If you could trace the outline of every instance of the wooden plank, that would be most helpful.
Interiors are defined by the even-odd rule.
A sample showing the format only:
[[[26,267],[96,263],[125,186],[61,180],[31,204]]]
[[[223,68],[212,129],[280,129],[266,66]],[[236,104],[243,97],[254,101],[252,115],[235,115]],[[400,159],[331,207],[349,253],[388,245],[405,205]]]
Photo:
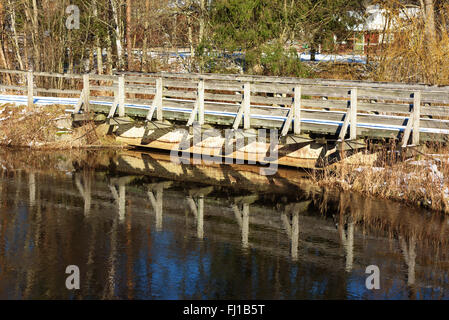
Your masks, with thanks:
[[[83,79],[83,75],[77,74],[68,74],[70,73],[64,74],[59,73],[41,72],[34,72],[34,76],[37,77],[53,77],[57,78],[76,79]]]
[[[74,94],[79,95],[83,92],[82,90],[78,90],[60,89],[52,89],[38,88],[34,88],[34,92],[48,93],[59,94]]]
[[[4,69],[0,69],[0,73],[13,74],[26,75],[28,71],[12,70]]]
[[[106,86],[90,85],[91,91],[106,91],[113,92],[118,88],[115,86]]]
[[[198,98],[197,97],[197,92],[192,90],[191,91],[179,90],[164,90],[164,96],[174,98],[194,99]]]
[[[199,106],[198,101],[196,101],[194,105],[194,107],[191,113],[187,123],[187,126],[192,126],[194,122],[197,115]]]
[[[287,119],[286,120],[284,124],[282,129],[281,134],[282,137],[287,135],[288,132],[293,120],[295,112],[293,108],[290,108]]]
[[[344,121],[339,134],[339,141],[344,141],[350,121],[350,109],[348,109],[348,111],[346,115],[345,116]]]
[[[242,104],[238,111],[238,112],[234,120],[234,122],[232,126],[234,130],[237,130],[240,124],[241,120],[243,116],[243,113],[244,109],[243,104]]]
[[[116,94],[110,110],[108,115],[107,118],[113,118],[115,115],[118,105],[118,98],[117,94]]]
[[[28,90],[27,87],[23,86],[1,85],[0,84],[0,89],[11,90],[25,92]]]
[[[406,129],[405,129],[402,141],[402,148],[403,148],[407,147],[411,132],[413,125],[413,119],[414,118],[410,117],[407,124]]]

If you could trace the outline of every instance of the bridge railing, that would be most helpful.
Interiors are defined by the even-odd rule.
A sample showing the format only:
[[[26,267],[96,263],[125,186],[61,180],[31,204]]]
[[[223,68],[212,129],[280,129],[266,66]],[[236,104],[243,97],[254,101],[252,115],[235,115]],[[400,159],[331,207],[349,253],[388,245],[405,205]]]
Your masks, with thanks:
[[[408,138],[412,136],[412,144],[418,144],[420,140],[428,140],[430,135],[449,134],[449,87],[441,87],[418,84],[412,85],[393,83],[291,78],[237,75],[155,73],[149,74],[123,73],[115,75],[93,75],[63,74],[9,70],[0,70],[0,74],[8,75],[11,79],[15,79],[16,83],[0,83],[0,89],[4,92],[20,92],[26,94],[30,105],[37,94],[52,95],[58,97],[76,96],[80,98],[74,112],[88,111],[92,103],[98,104],[102,102],[113,103],[108,113],[111,118],[118,112],[119,116],[123,116],[129,111],[146,105],[148,110],[143,113],[135,113],[146,117],[148,121],[165,119],[183,121],[189,126],[196,120],[202,124],[206,122],[245,128],[276,127],[284,136],[291,132],[296,135],[305,132],[309,132],[335,135],[339,140],[352,139],[359,137],[402,137],[403,145],[408,145]],[[37,86],[45,81],[34,81],[39,78],[43,79],[50,78],[69,82],[73,87],[66,89]]]

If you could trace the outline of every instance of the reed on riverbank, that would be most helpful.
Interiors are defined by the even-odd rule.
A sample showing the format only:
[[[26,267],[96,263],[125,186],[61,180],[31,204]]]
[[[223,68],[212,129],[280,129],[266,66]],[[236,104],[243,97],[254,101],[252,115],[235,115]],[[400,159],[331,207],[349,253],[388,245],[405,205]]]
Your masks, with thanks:
[[[334,187],[344,190],[349,190],[375,197],[395,200],[428,208],[436,211],[449,212],[449,151],[447,146],[433,143],[423,147],[421,151],[415,150],[415,156],[405,159],[396,148],[395,144],[386,145],[377,151],[378,155],[377,160],[373,166],[363,166],[342,162],[313,173],[312,177],[319,186]]]
[[[35,106],[30,108],[26,106],[20,106],[4,105],[0,107],[0,146],[19,147],[25,147],[35,149],[64,149],[98,147],[120,147],[121,145],[113,137],[107,136],[107,131],[104,126],[98,126],[92,122],[88,122],[76,128],[72,127],[72,120],[70,115],[65,112],[65,107],[57,105]]]

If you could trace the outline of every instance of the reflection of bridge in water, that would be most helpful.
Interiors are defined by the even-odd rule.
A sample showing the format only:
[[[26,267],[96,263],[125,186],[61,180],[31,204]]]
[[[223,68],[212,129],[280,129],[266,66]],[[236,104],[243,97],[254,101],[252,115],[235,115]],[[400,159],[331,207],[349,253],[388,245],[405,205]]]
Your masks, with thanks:
[[[355,269],[364,270],[371,259],[361,252],[361,243],[366,236],[367,228],[376,229],[379,220],[385,220],[383,225],[393,224],[398,220],[395,214],[388,218],[389,212],[379,208],[385,203],[346,193],[322,197],[316,189],[307,184],[306,178],[301,172],[289,171],[288,180],[282,170],[267,183],[267,177],[256,175],[257,170],[249,166],[195,166],[171,163],[166,155],[126,152],[115,160],[115,171],[134,175],[109,179],[109,187],[112,191],[120,222],[125,220],[127,197],[132,197],[134,204],[141,203],[143,207],[147,199],[134,199],[145,190],[155,221],[156,231],[162,231],[166,219],[183,219],[187,217],[195,228],[191,234],[201,240],[205,238],[232,243],[239,237],[242,250],[255,249],[267,252],[272,255],[288,256],[294,261],[305,259],[315,264],[334,265],[350,272]],[[441,235],[448,232],[446,224],[437,219],[426,221],[413,214],[415,221],[405,228],[401,224],[393,237],[398,237],[400,249],[407,269],[407,282],[409,286],[415,286],[417,236],[417,227],[423,232],[439,230],[433,234],[434,241],[441,241]],[[381,232],[379,236],[369,237],[380,246],[391,245],[392,239]],[[324,214],[317,212],[321,200],[329,207]],[[391,211],[399,214],[403,208],[399,205],[390,204]],[[213,186],[205,186],[197,181],[204,181],[208,179]],[[333,209],[336,213],[333,219],[329,219],[329,214]],[[84,203],[92,201],[87,196]],[[136,175],[141,171],[148,175]],[[421,271],[428,267],[420,266]],[[183,211],[186,216],[179,215]],[[422,229],[424,223],[428,226]]]
[[[334,194],[313,188],[300,171],[280,171],[272,177],[259,176],[257,168],[249,166],[189,165],[171,163],[166,155],[124,152],[106,161],[97,170],[79,169],[71,177],[61,180],[61,185],[56,188],[49,183],[44,173],[30,170],[25,176],[22,171],[14,171],[20,185],[26,190],[31,208],[58,206],[66,213],[72,210],[83,211],[85,221],[92,226],[91,240],[86,248],[88,259],[92,265],[98,258],[96,239],[103,237],[110,248],[108,254],[108,279],[114,279],[121,271],[116,262],[121,252],[130,248],[120,246],[120,234],[136,225],[145,229],[153,227],[157,234],[179,233],[202,244],[223,243],[238,248],[246,255],[250,253],[267,255],[309,266],[323,272],[331,270],[349,274],[355,273],[364,278],[365,267],[372,264],[379,265],[382,274],[395,274],[413,292],[430,284],[436,287],[442,285],[439,279],[447,274],[447,268],[436,262],[448,260],[447,245],[448,223],[436,216],[427,217],[421,212],[405,212],[406,207],[393,203],[373,200],[347,193]],[[114,283],[109,283],[104,295],[112,294]],[[111,224],[111,228],[106,234],[102,234],[103,224]],[[42,245],[37,237],[36,246]],[[397,264],[401,266],[398,276]]]

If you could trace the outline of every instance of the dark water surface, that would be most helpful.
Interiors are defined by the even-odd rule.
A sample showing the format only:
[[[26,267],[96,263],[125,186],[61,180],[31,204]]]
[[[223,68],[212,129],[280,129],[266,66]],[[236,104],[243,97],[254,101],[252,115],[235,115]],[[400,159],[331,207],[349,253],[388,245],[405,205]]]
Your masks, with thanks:
[[[449,219],[437,214],[387,201],[375,200],[346,192],[342,193],[313,187],[305,174],[295,170],[282,169],[273,177],[259,176],[257,167],[239,166],[175,165],[164,155],[125,151],[117,152],[39,152],[0,150],[0,299],[443,299],[449,297],[448,273],[449,267],[448,240]],[[67,265],[77,265],[81,273],[81,288],[77,291],[66,290]],[[368,290],[365,285],[366,269],[371,264],[380,268],[380,290]]]

